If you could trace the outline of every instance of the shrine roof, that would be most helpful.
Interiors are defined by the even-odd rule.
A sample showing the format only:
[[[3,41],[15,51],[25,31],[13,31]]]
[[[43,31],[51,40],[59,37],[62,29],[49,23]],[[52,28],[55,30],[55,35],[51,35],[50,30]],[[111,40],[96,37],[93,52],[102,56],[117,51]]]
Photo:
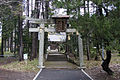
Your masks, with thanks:
[[[54,15],[53,14],[52,19],[58,19],[56,18],[60,19],[59,18],[65,19],[69,19],[70,16],[68,15]]]

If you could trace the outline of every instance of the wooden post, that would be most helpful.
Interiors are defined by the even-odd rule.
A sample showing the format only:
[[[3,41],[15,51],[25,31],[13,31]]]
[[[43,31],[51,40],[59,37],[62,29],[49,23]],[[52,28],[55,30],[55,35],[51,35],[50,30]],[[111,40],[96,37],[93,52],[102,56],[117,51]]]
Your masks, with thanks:
[[[43,59],[44,51],[44,24],[41,24],[40,31],[39,30],[39,35],[38,35],[40,39],[39,40],[39,66],[37,67],[41,68],[44,68],[43,64],[44,58]]]
[[[83,47],[82,40],[80,34],[78,34],[78,41],[79,51],[79,55],[80,65],[80,69],[86,68],[84,67],[84,63],[83,56],[84,58],[83,53]]]

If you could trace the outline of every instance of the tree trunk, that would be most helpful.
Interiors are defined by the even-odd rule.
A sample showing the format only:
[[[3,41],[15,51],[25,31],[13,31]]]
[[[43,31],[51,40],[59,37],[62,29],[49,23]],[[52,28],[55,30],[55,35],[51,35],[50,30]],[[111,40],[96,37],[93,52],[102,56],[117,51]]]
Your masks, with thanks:
[[[22,26],[22,21],[20,17],[20,14],[18,17],[19,21],[18,30],[19,35],[18,33],[19,41],[19,52],[18,50],[19,57],[19,61],[22,61],[23,59],[23,40],[22,33],[23,35]]]
[[[7,47],[6,42],[7,40],[5,38],[4,43],[4,50],[6,53],[6,45]]]
[[[120,44],[120,39],[119,41],[119,46]],[[119,50],[119,55],[120,53],[120,48]]]
[[[103,62],[101,66],[102,66],[103,70],[105,71],[110,75],[112,75],[114,72],[109,68],[109,64],[111,59],[111,52],[112,51],[108,50],[106,52],[106,58]]]
[[[102,53],[101,51],[102,55],[101,53],[102,60],[104,60],[104,45],[102,43]]]
[[[36,35],[35,42],[36,40],[35,47],[36,47],[35,50],[34,58],[37,58],[38,48],[38,33],[34,34]]]
[[[38,34],[34,32],[33,34],[32,32],[32,49],[30,57],[30,60],[32,60],[37,57],[37,53],[38,43]],[[32,17],[39,18],[39,11],[40,13],[39,9],[40,11],[39,7],[39,3],[37,2],[35,5],[36,8],[34,9],[38,11],[35,13],[33,13]],[[38,27],[40,25],[35,24],[37,25],[34,25],[34,27]],[[37,1],[38,1],[39,0],[37,0]]]
[[[95,60],[98,60],[99,59],[98,56],[101,55],[99,49],[99,44],[96,45],[97,50],[96,53]]]
[[[27,21],[27,31],[28,35],[27,35],[30,40],[30,38],[29,28],[30,26],[29,21]],[[27,51],[29,56],[30,54],[29,55],[31,47],[31,45],[30,47],[28,42],[27,47]]]
[[[29,30],[30,26],[29,21],[28,19],[27,23],[26,27],[27,26],[28,37],[30,40],[30,35]],[[28,56],[30,56],[31,52],[30,54],[31,47],[28,42],[27,47]],[[27,16],[30,17],[29,12],[29,0],[27,0],[27,4],[28,2],[27,7]]]
[[[89,0],[87,0],[87,5],[88,15],[90,15],[89,8]]]
[[[37,45],[38,47],[37,43],[38,39],[37,41],[37,33],[32,33],[32,49],[31,53],[32,51],[31,55],[30,60],[32,60],[37,57]]]
[[[4,57],[3,45],[3,41],[4,41],[2,36],[1,47],[1,57]]]
[[[84,14],[85,16],[86,12],[85,0],[84,1]]]
[[[11,32],[11,36],[10,43],[10,52],[13,52],[13,32]]]
[[[16,21],[15,24],[15,30],[14,34],[15,32],[14,39],[14,55],[16,52],[17,41],[16,43],[17,35],[16,25]]]
[[[48,19],[49,17],[49,1],[47,0],[45,0],[45,19]],[[44,43],[44,52],[46,55],[47,51],[48,45],[47,46],[48,42],[48,38],[47,37],[48,33],[45,33],[44,37],[45,35],[44,40],[45,40]]]
[[[45,5],[45,19],[48,19],[49,15],[49,1],[46,0]]]
[[[87,60],[90,60],[90,49],[89,38],[87,38],[87,44],[86,48],[87,52]]]
[[[65,52],[67,56],[69,52],[68,47],[68,34],[66,37],[66,51]]]
[[[10,51],[10,36],[8,39],[8,44],[7,42],[8,46],[7,44],[8,51]]]

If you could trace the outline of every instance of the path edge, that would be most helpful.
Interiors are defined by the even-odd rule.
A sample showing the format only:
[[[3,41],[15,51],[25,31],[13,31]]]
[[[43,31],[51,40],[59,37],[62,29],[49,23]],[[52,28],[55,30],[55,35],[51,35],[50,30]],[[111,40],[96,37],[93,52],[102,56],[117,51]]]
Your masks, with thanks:
[[[88,75],[82,68],[81,70],[82,72],[92,80],[94,79]]]
[[[42,69],[40,69],[36,76],[35,76],[33,80],[36,80],[39,75],[42,71]]]

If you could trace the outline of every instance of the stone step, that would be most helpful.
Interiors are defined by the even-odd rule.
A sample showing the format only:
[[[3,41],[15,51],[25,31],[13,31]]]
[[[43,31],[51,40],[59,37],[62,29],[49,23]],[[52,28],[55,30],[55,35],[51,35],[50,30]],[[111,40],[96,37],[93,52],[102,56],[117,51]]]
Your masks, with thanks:
[[[45,67],[45,68],[52,69],[78,69],[78,66],[75,65],[67,61],[47,61],[44,63]]]
[[[48,61],[67,61],[67,59],[66,55],[62,54],[49,54],[47,60]]]

